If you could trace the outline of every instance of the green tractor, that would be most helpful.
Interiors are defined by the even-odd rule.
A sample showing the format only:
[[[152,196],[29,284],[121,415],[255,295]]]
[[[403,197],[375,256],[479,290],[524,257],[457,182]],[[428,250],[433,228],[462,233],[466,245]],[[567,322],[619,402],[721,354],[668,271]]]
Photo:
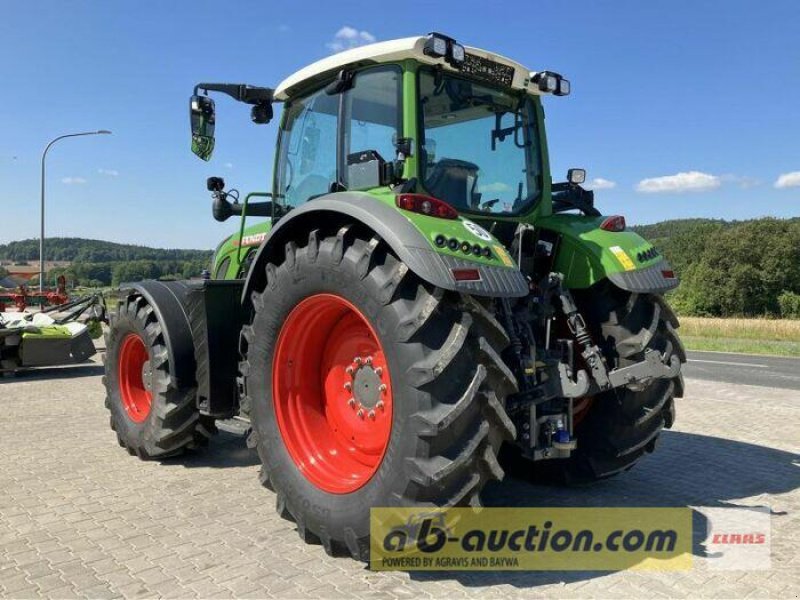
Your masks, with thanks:
[[[652,245],[626,228],[624,217],[600,215],[591,192],[581,188],[586,172],[572,168],[565,183],[551,182],[541,97],[569,95],[570,82],[553,71],[533,71],[513,61],[435,33],[370,45],[330,56],[295,73],[273,89],[231,84],[197,84],[190,105],[193,151],[207,161],[214,148],[215,111],[209,92],[220,92],[251,106],[255,123],[269,122],[275,103],[283,103],[271,192],[240,196],[218,177],[207,180],[217,221],[240,215],[240,230],[219,244],[206,278],[182,282],[149,281],[125,285],[107,337],[106,402],[120,445],[145,460],[171,456],[206,442],[217,419],[237,418],[250,422],[249,444],[259,451],[262,483],[276,494],[278,513],[295,522],[302,539],[360,559],[369,557],[369,508],[380,506],[478,506],[483,486],[513,468],[577,483],[604,478],[628,469],[655,446],[659,433],[675,421],[674,398],[684,394],[680,368],[686,357],[676,332],[678,321],[662,295],[679,284],[673,270]]]

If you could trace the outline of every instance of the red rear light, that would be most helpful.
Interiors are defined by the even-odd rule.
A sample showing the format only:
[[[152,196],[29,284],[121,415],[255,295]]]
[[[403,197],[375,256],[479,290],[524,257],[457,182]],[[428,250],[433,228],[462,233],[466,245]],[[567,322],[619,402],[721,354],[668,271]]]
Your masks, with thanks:
[[[458,212],[445,202],[427,195],[407,193],[409,194],[401,194],[396,197],[396,204],[399,208],[413,212],[439,218],[450,219],[458,219]]]
[[[476,268],[458,268],[454,269],[451,269],[453,276],[456,281],[480,281],[481,279],[480,270]]]
[[[675,274],[673,270],[662,270],[662,276],[667,279],[673,279],[675,278]]]
[[[621,232],[626,229],[626,225],[625,216],[616,215],[614,216],[610,216],[604,219],[599,228],[606,231],[615,232]]]

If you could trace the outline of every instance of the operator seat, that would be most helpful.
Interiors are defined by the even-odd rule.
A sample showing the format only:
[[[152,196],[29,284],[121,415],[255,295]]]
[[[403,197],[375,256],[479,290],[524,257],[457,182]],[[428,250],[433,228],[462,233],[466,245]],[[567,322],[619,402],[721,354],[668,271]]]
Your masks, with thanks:
[[[433,165],[425,182],[425,189],[435,197],[446,201],[456,208],[471,209],[480,201],[480,195],[476,191],[479,167],[475,164],[464,160],[448,158],[442,158]]]

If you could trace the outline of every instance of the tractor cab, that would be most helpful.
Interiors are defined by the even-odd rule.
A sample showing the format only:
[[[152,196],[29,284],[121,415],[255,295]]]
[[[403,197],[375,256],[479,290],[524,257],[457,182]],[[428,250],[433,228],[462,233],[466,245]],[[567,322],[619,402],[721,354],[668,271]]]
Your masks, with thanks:
[[[480,49],[464,46],[449,37],[434,33],[426,36],[384,42],[339,53],[308,66],[284,80],[274,90],[219,84],[199,84],[192,99],[193,151],[207,161],[214,146],[213,101],[198,92],[223,91],[258,108],[266,102],[283,102],[272,193],[273,203],[285,212],[324,194],[402,185],[407,192],[427,195],[475,217],[512,217],[527,213],[541,201],[549,184],[540,95],[568,95],[570,82],[551,71],[533,71],[513,61]]]

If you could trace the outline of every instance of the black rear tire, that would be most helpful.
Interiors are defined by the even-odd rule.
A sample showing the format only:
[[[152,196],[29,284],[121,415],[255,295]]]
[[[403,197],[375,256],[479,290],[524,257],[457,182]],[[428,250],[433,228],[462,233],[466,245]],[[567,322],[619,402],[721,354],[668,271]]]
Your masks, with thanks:
[[[369,556],[369,511],[370,507],[479,505],[479,494],[486,482],[504,477],[495,455],[503,441],[513,439],[515,430],[504,409],[504,396],[516,390],[515,380],[498,355],[509,340],[490,312],[475,300],[435,288],[419,279],[376,238],[359,237],[353,229],[345,226],[337,234],[323,237],[314,230],[303,248],[289,242],[281,265],[266,265],[267,288],[253,294],[254,318],[243,330],[247,358],[241,366],[246,396],[242,405],[250,407],[254,442],[262,462],[261,482],[276,493],[278,514],[294,522],[303,541],[323,544],[329,555],[346,554],[365,562]],[[356,306],[377,333],[389,367],[393,400],[391,431],[386,451],[375,473],[362,487],[348,493],[331,493],[317,486],[300,471],[281,436],[273,400],[272,373],[277,340],[291,310],[302,301],[316,294],[333,294]]]
[[[196,391],[194,387],[178,387],[176,378],[171,370],[164,334],[163,324],[159,321],[152,307],[141,295],[131,295],[120,302],[116,312],[110,313],[110,325],[105,337],[106,347],[104,384],[106,389],[105,405],[110,412],[110,426],[117,434],[118,443],[130,453],[144,460],[176,456],[185,450],[207,444],[209,437],[216,431],[212,420],[199,415],[196,405]],[[152,375],[150,388],[151,406],[141,421],[134,420],[126,409],[120,382],[121,349],[125,339],[131,336],[137,337],[143,342]]]
[[[673,379],[657,379],[641,385],[622,387],[591,397],[584,414],[577,414],[575,433],[579,444],[569,459],[553,460],[534,463],[534,476],[545,480],[580,484],[610,477],[632,468],[645,454],[653,452],[662,429],[671,427],[675,419],[674,397],[683,397],[683,378],[679,375]],[[625,291],[606,281],[589,290],[573,292],[577,304],[595,341],[606,356],[609,368],[623,367],[643,360],[645,349],[659,350],[667,359],[677,354],[682,363],[686,361],[685,351],[676,331],[679,325],[677,318],[662,297],[650,294],[636,294]]]

